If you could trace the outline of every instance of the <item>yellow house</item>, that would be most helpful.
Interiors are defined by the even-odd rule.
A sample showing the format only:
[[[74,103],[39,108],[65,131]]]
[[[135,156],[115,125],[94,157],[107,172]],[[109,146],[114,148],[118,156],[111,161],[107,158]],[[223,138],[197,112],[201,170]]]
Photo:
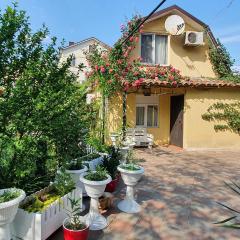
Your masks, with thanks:
[[[136,92],[127,94],[127,126],[133,128],[141,127],[147,128],[147,132],[153,134],[155,144],[160,145],[172,144],[187,149],[197,149],[226,148],[240,149],[240,135],[229,131],[214,131],[214,123],[206,121],[202,119],[202,114],[206,113],[209,106],[219,101],[225,103],[240,101],[240,84],[234,84],[218,80],[209,58],[209,39],[213,45],[217,43],[207,25],[176,5],[165,9],[155,13],[144,25],[139,42],[133,52],[134,59],[138,56],[142,58],[144,64],[152,64],[171,65],[180,70],[182,75],[190,78],[186,80],[181,81],[177,88],[173,85],[167,85],[160,81],[151,80],[145,79],[143,87]],[[122,125],[122,95],[120,94],[110,100],[108,104],[108,129],[109,133],[119,131]],[[165,21],[171,15],[178,15],[185,21],[185,33],[177,36],[168,34],[165,29]],[[187,38],[191,32],[197,33],[200,39],[198,44],[188,44]],[[197,41],[193,37],[192,41]]]

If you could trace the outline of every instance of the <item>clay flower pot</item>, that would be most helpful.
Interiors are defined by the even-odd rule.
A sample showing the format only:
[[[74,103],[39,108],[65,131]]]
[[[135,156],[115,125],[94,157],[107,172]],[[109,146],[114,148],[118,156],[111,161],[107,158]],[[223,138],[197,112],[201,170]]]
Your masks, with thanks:
[[[89,227],[90,226],[86,225],[86,228],[79,230],[71,230],[66,227],[68,226],[66,226],[69,221],[69,218],[68,218],[64,220],[63,224],[64,240],[86,240],[88,239],[89,231]]]
[[[110,192],[111,193],[115,191],[119,181],[119,179],[117,178],[111,181],[111,182],[106,185],[105,192]]]
[[[0,195],[4,193],[4,191],[8,190],[9,191],[19,191],[20,195],[16,198],[6,202],[0,203],[0,240],[9,240],[11,239],[10,224],[14,219],[17,213],[18,207],[20,202],[24,199],[26,195],[24,191],[23,190],[10,188],[11,189],[1,189],[0,191]]]
[[[122,178],[124,182],[127,186],[126,194],[125,199],[119,202],[118,207],[121,211],[123,211],[127,213],[135,213],[140,212],[141,208],[139,204],[135,201],[134,196],[134,186],[137,184],[144,172],[144,168],[136,165],[139,169],[137,170],[130,170],[122,168],[121,165],[118,168],[118,169],[121,173]]]
[[[91,181],[84,178],[87,174],[87,172],[83,173],[82,173],[80,177],[80,181],[84,183],[86,191],[89,197],[91,197],[90,208],[88,215],[86,217],[86,221],[88,225],[89,223],[90,229],[91,230],[100,230],[105,228],[108,224],[106,218],[102,216],[99,212],[99,208],[98,207],[99,205],[98,198],[102,196],[106,187],[107,184],[112,180],[110,175],[107,175],[107,179],[102,181]]]

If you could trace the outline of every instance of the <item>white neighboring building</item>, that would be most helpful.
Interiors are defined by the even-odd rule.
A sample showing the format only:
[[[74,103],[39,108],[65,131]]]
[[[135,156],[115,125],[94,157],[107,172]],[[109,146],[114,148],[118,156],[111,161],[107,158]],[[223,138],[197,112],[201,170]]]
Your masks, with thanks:
[[[111,47],[99,40],[94,37],[93,37],[85,39],[79,42],[69,42],[69,45],[61,49],[61,61],[62,61],[66,60],[69,56],[73,55],[73,59],[71,65],[71,70],[73,73],[77,73],[79,64],[83,63],[85,67],[83,71],[79,73],[79,82],[81,83],[86,80],[86,76],[85,74],[89,69],[86,58],[85,53],[89,51],[92,45],[96,45],[102,50],[106,50],[107,52],[110,48]]]

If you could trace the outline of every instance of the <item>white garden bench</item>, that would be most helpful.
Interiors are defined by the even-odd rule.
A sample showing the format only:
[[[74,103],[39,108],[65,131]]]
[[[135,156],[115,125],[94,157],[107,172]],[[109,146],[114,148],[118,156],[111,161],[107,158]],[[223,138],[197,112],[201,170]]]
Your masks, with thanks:
[[[150,148],[152,148],[154,140],[153,135],[147,133],[147,129],[145,128],[128,128],[126,132],[126,143],[129,143],[134,145],[135,146],[146,146]]]

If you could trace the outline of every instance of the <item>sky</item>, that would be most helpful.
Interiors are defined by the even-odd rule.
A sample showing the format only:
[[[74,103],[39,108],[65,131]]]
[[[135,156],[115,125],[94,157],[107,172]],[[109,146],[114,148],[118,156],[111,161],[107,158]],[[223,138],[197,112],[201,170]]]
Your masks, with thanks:
[[[27,15],[29,15],[33,30],[37,30],[44,22],[50,30],[50,37],[55,36],[60,40],[65,39],[66,42],[71,41],[76,42],[93,36],[106,43],[112,46],[120,36],[120,25],[137,13],[143,16],[147,15],[156,7],[160,0],[18,0],[20,8],[27,11]],[[167,0],[160,9],[176,4],[204,22],[210,26],[215,36],[220,39],[235,60],[235,65],[240,67],[240,0],[203,0],[199,1],[195,0]],[[3,10],[7,5],[11,4],[12,0],[0,0],[0,9]]]

